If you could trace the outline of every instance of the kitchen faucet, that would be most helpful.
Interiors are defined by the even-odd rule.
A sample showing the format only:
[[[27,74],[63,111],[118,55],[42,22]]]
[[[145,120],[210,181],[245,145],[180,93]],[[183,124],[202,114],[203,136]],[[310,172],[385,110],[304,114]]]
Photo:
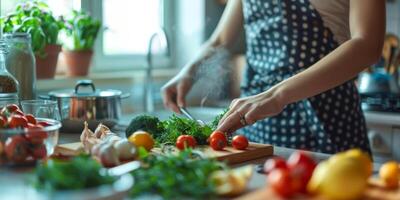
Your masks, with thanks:
[[[170,55],[170,50],[167,36],[166,31],[162,28],[161,28],[150,37],[148,45],[148,49],[146,58],[148,66],[147,66],[145,79],[144,82],[144,98],[143,100],[145,112],[148,113],[154,112],[154,107],[153,86],[153,82],[152,71],[154,67],[153,56],[154,58],[153,51],[154,45],[157,40],[159,43],[158,52],[162,55],[169,57]]]

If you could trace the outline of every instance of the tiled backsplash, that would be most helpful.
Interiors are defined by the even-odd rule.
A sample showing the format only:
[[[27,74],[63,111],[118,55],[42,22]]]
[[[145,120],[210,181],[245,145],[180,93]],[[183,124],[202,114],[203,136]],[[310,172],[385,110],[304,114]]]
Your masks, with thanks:
[[[400,36],[400,0],[395,0],[390,2],[389,3],[388,1],[386,11],[387,9],[387,32],[389,33],[393,33],[399,36]]]

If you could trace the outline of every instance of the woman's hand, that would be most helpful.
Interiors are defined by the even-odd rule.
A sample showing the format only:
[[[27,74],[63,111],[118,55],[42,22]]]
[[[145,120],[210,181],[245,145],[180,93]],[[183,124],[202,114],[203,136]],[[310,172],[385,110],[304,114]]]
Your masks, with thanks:
[[[274,88],[262,93],[252,96],[237,99],[233,100],[229,108],[229,110],[220,121],[217,130],[230,134],[243,127],[249,125],[253,124],[257,121],[261,119],[279,114],[282,111],[286,104],[283,100],[283,95]]]
[[[165,107],[168,108],[177,113],[180,113],[179,107],[185,107],[186,105],[185,97],[192,87],[193,83],[193,78],[189,74],[185,72],[181,72],[164,85],[161,90],[162,91],[163,101]]]

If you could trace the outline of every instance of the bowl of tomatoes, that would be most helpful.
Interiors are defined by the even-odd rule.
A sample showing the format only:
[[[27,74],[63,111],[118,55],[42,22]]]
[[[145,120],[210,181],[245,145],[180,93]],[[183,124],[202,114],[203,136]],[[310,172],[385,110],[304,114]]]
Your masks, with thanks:
[[[42,118],[37,118],[30,114],[26,114],[21,111],[17,105],[11,104],[0,109],[0,166],[14,166],[35,164],[37,160],[42,160],[53,153],[54,149],[58,142],[59,129],[61,128],[61,122],[52,119]]]

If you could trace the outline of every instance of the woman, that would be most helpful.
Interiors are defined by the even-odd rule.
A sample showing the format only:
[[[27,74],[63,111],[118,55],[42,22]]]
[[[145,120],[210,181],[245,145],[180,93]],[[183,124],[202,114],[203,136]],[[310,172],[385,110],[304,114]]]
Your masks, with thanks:
[[[228,111],[220,122],[218,130],[231,133],[243,127],[242,131],[251,141],[319,152],[334,153],[356,147],[370,151],[367,137],[365,120],[360,105],[359,95],[352,79],[366,67],[376,62],[381,53],[385,29],[385,1],[377,0],[230,0],[218,25],[212,36],[204,46],[200,55],[184,67],[182,71],[162,88],[165,106],[179,113],[178,106],[185,106],[185,97],[193,83],[193,77],[201,61],[207,58],[214,48],[225,48],[229,50],[237,39],[240,27],[244,25],[246,35],[247,53],[246,51],[247,68],[242,88],[242,98],[233,100]]]

